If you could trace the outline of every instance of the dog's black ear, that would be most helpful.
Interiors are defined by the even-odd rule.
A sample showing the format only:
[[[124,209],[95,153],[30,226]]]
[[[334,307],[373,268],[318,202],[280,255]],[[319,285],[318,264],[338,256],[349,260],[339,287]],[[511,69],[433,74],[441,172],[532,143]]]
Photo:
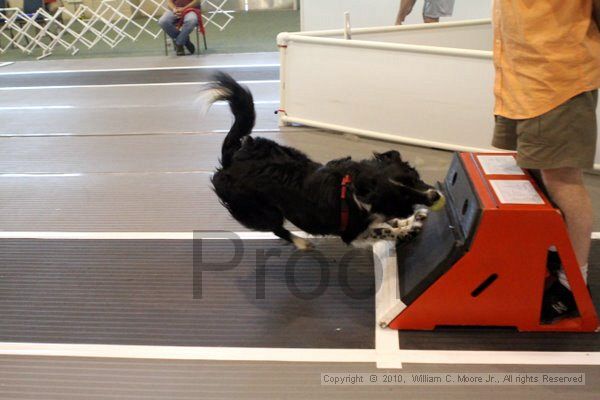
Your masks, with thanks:
[[[375,152],[373,153],[375,158],[380,161],[384,162],[397,161],[401,161],[401,157],[399,152],[395,150],[391,150],[384,153],[379,153]]]
[[[348,157],[344,157],[339,159],[335,159],[328,162],[327,162],[325,166],[330,168],[334,168],[338,166],[348,162],[351,161],[351,157],[349,155]]]

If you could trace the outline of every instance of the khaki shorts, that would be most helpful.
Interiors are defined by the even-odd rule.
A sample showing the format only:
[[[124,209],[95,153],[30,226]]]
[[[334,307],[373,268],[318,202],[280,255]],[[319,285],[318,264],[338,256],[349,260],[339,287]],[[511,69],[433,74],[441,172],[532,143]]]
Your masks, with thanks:
[[[535,118],[520,120],[515,120],[499,116],[494,116],[496,121],[492,145],[498,148],[517,151],[517,162],[520,167],[530,169],[548,169],[569,167],[585,169],[593,168],[596,148],[597,131],[596,110],[598,99],[598,89],[579,94],[556,108]]]

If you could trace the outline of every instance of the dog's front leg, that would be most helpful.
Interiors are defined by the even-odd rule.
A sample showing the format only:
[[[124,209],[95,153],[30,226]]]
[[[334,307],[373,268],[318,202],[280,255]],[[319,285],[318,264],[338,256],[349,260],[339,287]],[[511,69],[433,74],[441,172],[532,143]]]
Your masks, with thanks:
[[[418,234],[422,230],[423,222],[427,217],[428,211],[427,209],[417,209],[413,215],[405,219],[392,219],[382,223],[374,224],[370,226],[366,236],[372,239],[379,240],[409,240]]]
[[[395,240],[409,240],[415,237],[421,230],[425,219],[427,219],[428,213],[428,209],[425,208],[415,209],[415,213],[406,219],[393,219],[386,222],[386,223],[393,227],[392,235],[393,234]]]
[[[362,247],[371,245],[375,242],[381,240],[395,240],[406,241],[415,237],[421,230],[423,225],[423,221],[427,218],[428,209],[417,209],[413,215],[405,219],[392,219],[385,222],[377,222],[370,225],[357,239],[352,242],[352,245],[356,247]]]

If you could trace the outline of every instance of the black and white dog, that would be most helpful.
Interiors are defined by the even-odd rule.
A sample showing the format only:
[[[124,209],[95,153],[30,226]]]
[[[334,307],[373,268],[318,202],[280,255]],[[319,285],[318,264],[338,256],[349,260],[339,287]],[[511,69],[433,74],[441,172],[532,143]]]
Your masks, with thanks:
[[[311,235],[339,235],[345,243],[371,242],[380,239],[407,239],[418,233],[427,214],[427,206],[441,207],[444,199],[440,193],[422,181],[415,169],[401,159],[398,151],[389,151],[367,160],[354,161],[349,157],[333,160],[323,165],[313,161],[296,149],[280,145],[270,139],[249,137],[255,122],[255,112],[252,94],[225,73],[218,73],[211,87],[212,102],[219,100],[227,101],[235,118],[234,122],[222,145],[221,164],[211,179],[215,192],[234,218],[248,228],[259,231],[268,231],[304,250],[313,246],[306,239],[296,236],[283,227],[286,220]]]

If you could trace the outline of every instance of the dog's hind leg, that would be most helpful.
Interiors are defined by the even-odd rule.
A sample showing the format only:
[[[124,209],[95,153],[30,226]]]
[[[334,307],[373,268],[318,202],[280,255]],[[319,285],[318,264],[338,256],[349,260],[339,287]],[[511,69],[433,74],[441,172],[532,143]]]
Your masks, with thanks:
[[[238,204],[243,204],[245,207],[232,207],[231,211],[234,218],[250,229],[265,232],[271,231],[277,236],[296,246],[300,250],[307,250],[313,248],[312,243],[305,239],[293,234],[283,227],[284,222],[284,218],[281,212],[274,207],[271,207],[263,203],[259,203],[252,199],[244,199],[241,202],[238,198]]]
[[[312,243],[306,239],[293,234],[283,227],[281,226],[272,231],[274,234],[279,237],[295,245],[298,250],[309,250],[314,247]]]

